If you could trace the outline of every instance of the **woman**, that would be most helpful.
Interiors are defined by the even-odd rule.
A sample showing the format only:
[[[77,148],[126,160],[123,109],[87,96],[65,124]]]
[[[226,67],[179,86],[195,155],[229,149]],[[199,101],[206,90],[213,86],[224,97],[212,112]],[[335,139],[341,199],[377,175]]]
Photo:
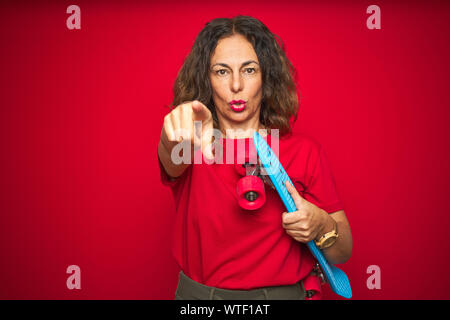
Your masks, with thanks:
[[[165,117],[158,150],[162,182],[171,187],[176,204],[175,228],[173,253],[181,268],[175,299],[301,299],[320,298],[320,283],[314,268],[315,261],[304,244],[312,240],[323,246],[323,253],[330,263],[345,263],[352,253],[352,237],[348,223],[323,151],[318,143],[302,135],[292,133],[290,120],[296,118],[298,106],[292,66],[275,37],[262,22],[250,17],[238,16],[232,19],[220,18],[207,23],[198,36],[178,75],[174,87],[174,109]],[[288,214],[276,192],[266,186],[266,202],[260,209],[250,212],[240,207],[237,200],[236,185],[241,177],[233,164],[221,162],[211,146],[213,127],[223,133],[226,143],[220,144],[223,154],[236,158],[243,151],[247,158],[252,152],[252,135],[255,130],[265,129],[269,134],[265,137],[269,143],[279,129],[279,159],[295,185],[286,185],[299,210]],[[193,160],[199,147],[204,158],[217,162],[174,161],[175,148],[181,141],[191,147],[192,153],[183,150]],[[241,142],[246,142],[247,149],[231,153],[230,146],[234,148]],[[201,122],[201,128],[193,125],[195,121]]]

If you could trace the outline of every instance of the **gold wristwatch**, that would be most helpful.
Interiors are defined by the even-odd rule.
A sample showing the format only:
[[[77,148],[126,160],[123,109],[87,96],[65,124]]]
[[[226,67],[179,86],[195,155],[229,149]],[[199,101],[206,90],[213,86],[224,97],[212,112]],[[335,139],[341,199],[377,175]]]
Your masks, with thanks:
[[[335,228],[331,231],[327,233],[326,233],[319,238],[319,240],[315,241],[316,246],[320,249],[324,249],[332,246],[336,241],[339,236],[337,232],[337,223],[335,223]]]

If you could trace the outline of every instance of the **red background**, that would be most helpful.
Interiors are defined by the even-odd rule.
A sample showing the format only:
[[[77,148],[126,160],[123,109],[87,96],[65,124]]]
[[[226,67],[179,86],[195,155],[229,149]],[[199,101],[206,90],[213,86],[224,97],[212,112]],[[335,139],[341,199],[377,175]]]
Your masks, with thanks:
[[[206,22],[214,18],[246,14],[260,19],[285,42],[288,56],[298,71],[299,89],[303,98],[296,129],[317,139],[325,147],[354,235],[354,255],[343,267],[350,278],[355,299],[450,299],[447,265],[450,261],[448,193],[450,185],[449,150],[449,95],[448,91],[450,8],[445,2],[398,2],[394,4],[382,1],[301,3],[279,0],[274,2],[250,1],[229,1],[213,4],[209,1],[113,2],[2,2],[0,13],[1,58],[0,63],[0,259],[0,299],[172,299],[177,283],[178,268],[171,255],[170,234],[174,219],[174,204],[170,190],[160,184],[156,153],[163,117],[171,101],[173,81],[196,36]],[[381,30],[368,30],[366,9],[371,3],[381,7]],[[81,7],[81,30],[68,30],[66,9],[72,3]],[[68,290],[66,268],[73,263],[81,268],[81,290]],[[369,265],[378,265],[381,270],[381,290],[369,290],[366,285]],[[326,299],[337,298],[327,287]]]

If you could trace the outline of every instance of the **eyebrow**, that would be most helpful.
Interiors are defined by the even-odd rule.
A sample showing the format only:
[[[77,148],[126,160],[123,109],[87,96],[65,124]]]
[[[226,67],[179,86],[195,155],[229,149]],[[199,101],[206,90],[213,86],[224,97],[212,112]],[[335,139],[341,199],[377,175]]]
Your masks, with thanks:
[[[259,65],[258,62],[257,62],[253,60],[247,60],[249,61],[244,62],[241,64],[241,68],[252,63],[256,63],[255,64]],[[217,65],[220,66],[222,66],[230,69],[232,68],[228,65],[224,63],[217,63],[213,65],[212,64],[211,68]]]

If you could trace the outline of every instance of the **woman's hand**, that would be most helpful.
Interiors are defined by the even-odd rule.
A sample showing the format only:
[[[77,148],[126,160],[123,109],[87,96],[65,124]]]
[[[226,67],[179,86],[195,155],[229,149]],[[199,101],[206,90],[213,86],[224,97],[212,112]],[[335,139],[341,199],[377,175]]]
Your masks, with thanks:
[[[288,234],[296,240],[302,243],[306,243],[310,241],[318,238],[327,232],[333,230],[333,223],[332,218],[329,217],[328,213],[315,205],[302,198],[295,188],[286,180],[286,186],[288,191],[292,197],[297,208],[297,211],[288,213],[289,212],[284,212],[282,216],[282,225]]]
[[[173,109],[170,113],[165,116],[158,148],[158,154],[161,161],[169,176],[174,177],[179,177],[190,163],[175,164],[171,156],[173,148],[182,141],[189,143],[191,146],[191,151],[195,150],[200,147],[204,156],[210,159],[215,158],[212,151],[213,129],[213,121],[211,112],[205,105],[195,99],[194,101],[181,104]],[[201,121],[201,131],[194,126],[194,121]],[[191,160],[195,155],[191,152]]]
[[[193,146],[195,142],[199,143],[202,142],[202,145],[210,145],[212,138],[212,133],[213,123],[212,115],[209,109],[202,103],[196,100],[181,104],[173,109],[170,113],[165,116],[161,134],[161,142],[167,149],[170,153],[174,146],[183,140],[186,141],[190,141]],[[202,125],[202,132],[196,132],[194,125],[194,121],[201,121]],[[193,139],[196,134],[198,139]],[[209,134],[207,137],[205,133]]]

